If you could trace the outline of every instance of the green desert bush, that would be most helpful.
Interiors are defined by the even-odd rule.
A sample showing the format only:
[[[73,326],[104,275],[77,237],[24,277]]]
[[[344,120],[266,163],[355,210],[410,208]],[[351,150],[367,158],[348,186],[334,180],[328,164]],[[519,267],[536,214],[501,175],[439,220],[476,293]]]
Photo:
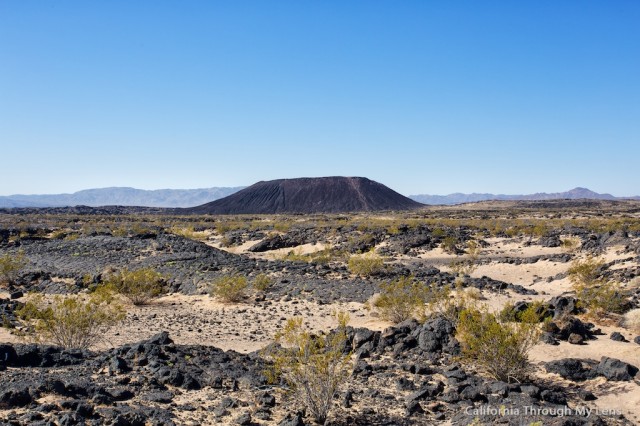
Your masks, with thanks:
[[[199,241],[205,241],[207,238],[207,232],[203,231],[195,231],[194,226],[179,227],[181,226],[172,226],[169,230],[169,232],[175,235],[184,237],[185,238],[194,240]]]
[[[351,354],[344,351],[347,344],[347,337],[346,328],[349,318],[347,314],[339,313],[337,316],[339,324],[337,329],[327,334],[314,335],[304,328],[302,318],[294,318],[287,321],[282,331],[276,335],[276,341],[278,345],[265,352],[267,356],[272,362],[272,367],[267,371],[267,375],[272,383],[276,383],[283,379],[291,388],[294,395],[305,407],[318,424],[324,424],[340,389],[347,381],[353,368]]]
[[[38,342],[48,342],[66,348],[86,349],[100,342],[107,330],[124,319],[125,313],[123,306],[114,297],[113,292],[105,287],[101,287],[89,295],[79,294],[65,297],[57,295],[52,300],[48,300],[41,294],[31,294],[27,296],[27,303],[16,312],[22,320],[26,321],[32,326],[28,334]]]
[[[210,290],[210,296],[218,298],[224,302],[229,303],[235,303],[239,302],[246,297],[246,293],[249,285],[246,277],[239,274],[234,274],[220,277],[212,283]]]
[[[449,285],[439,286],[435,283],[431,284],[424,312],[420,319],[424,322],[429,318],[435,316],[440,316],[446,318],[453,324],[457,324],[461,312],[472,307],[476,307],[477,301],[482,297],[477,288],[464,288],[461,282],[457,282],[455,286]]]
[[[376,275],[380,273],[384,270],[384,259],[371,250],[370,252],[363,254],[350,256],[348,263],[348,270],[353,274],[364,277],[368,277]]]
[[[521,322],[505,322],[500,320],[499,316],[484,309],[470,308],[461,312],[457,326],[457,337],[462,345],[462,360],[467,364],[478,367],[491,377],[497,380],[508,382],[525,380],[532,373],[532,366],[529,360],[529,353],[538,341],[540,336],[539,317],[531,307],[522,314]]]
[[[117,292],[126,298],[135,305],[142,305],[146,304],[163,293],[163,283],[164,277],[153,268],[141,268],[143,269],[133,270],[124,269],[108,276],[105,283],[110,286]]]
[[[432,292],[430,287],[414,279],[414,276],[407,276],[382,284],[379,296],[373,301],[372,305],[375,310],[379,312],[380,316],[384,319],[394,323],[399,323],[403,321],[420,315],[424,310],[425,306]]]
[[[273,282],[271,278],[267,275],[263,273],[257,275],[253,280],[252,285],[254,289],[260,292],[266,292],[273,286]]]
[[[457,238],[453,236],[447,236],[442,240],[441,244],[441,248],[447,253],[453,254],[457,254],[458,252],[458,246],[459,242]]]
[[[21,272],[27,266],[27,261],[23,252],[19,252],[14,255],[8,253],[0,257],[0,284],[13,285]]]
[[[602,276],[602,272],[605,267],[605,261],[591,256],[581,261],[579,260],[574,261],[568,271],[569,278],[572,283],[574,291],[580,305],[587,309],[588,315],[597,318],[605,317],[610,314],[620,314],[624,313],[628,306],[627,293],[618,283],[608,280]]]

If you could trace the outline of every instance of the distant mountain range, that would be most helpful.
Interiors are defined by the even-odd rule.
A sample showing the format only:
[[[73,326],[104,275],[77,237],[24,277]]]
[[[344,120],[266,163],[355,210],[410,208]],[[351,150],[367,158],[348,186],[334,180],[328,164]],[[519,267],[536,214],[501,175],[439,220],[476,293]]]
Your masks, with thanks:
[[[408,196],[414,200],[425,204],[436,205],[450,205],[491,200],[500,200],[513,201],[522,200],[533,201],[546,200],[569,199],[588,199],[613,200],[634,199],[639,200],[640,196],[628,197],[616,197],[610,194],[603,194],[597,193],[586,188],[578,187],[568,191],[557,193],[538,193],[526,195],[509,195],[501,194],[479,193],[463,194],[465,193],[455,193],[447,195],[429,195],[425,194]]]
[[[172,189],[144,190],[126,187],[112,187],[110,188],[90,189],[68,194],[20,195],[0,196],[0,208],[47,207],[82,206],[134,206],[180,208],[199,206],[228,196],[241,190],[246,187],[217,187],[198,189]],[[576,188],[569,191],[557,193],[539,193],[527,195],[512,195],[481,193],[475,193],[469,194],[457,193],[446,195],[428,195],[424,194],[408,196],[413,200],[424,204],[437,205],[448,205],[491,200],[534,200],[577,199],[599,199],[604,200],[633,199],[640,200],[640,197],[616,197],[610,194],[600,194],[585,188]]]
[[[0,196],[0,208],[25,207],[57,207],[82,205],[95,207],[116,205],[121,206],[174,207],[192,207],[213,201],[227,196],[240,190],[245,187],[218,187],[198,189],[174,189],[144,190],[126,187],[111,187],[106,188],[82,190],[71,194],[23,195]]]

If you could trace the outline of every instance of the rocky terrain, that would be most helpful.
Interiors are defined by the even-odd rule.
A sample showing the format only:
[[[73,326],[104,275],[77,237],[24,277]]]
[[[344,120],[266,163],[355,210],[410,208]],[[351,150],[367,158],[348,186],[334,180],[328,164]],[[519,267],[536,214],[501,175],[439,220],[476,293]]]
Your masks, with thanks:
[[[286,216],[176,216],[170,212],[73,210],[11,211],[0,215],[0,256],[23,254],[27,262],[14,283],[0,289],[0,424],[24,425],[261,424],[300,425],[314,422],[283,384],[268,383],[265,372],[270,360],[263,353],[288,318],[301,317],[312,332],[328,331],[337,326],[331,312],[345,311],[351,315],[344,352],[352,353],[353,372],[335,399],[327,424],[427,424],[505,424],[610,425],[637,424],[640,420],[640,331],[611,316],[600,322],[587,317],[574,296],[567,272],[573,261],[595,255],[603,259],[602,276],[620,283],[629,293],[629,308],[639,308],[640,232],[635,204],[586,204],[539,206],[533,202],[514,208],[486,204],[465,209],[438,209],[401,213]],[[540,342],[530,353],[536,371],[527,381],[508,383],[493,380],[459,358],[461,349],[453,322],[442,316],[391,324],[366,307],[384,283],[407,274],[440,287],[458,280],[452,262],[468,259],[465,248],[469,240],[483,247],[472,272],[463,278],[464,288],[472,289],[478,302],[498,311],[509,302],[517,312],[539,300],[550,315]],[[103,341],[90,349],[74,350],[32,343],[18,336],[27,325],[15,314],[31,291],[49,297],[83,293],[102,281],[108,272],[124,268],[151,267],[163,274],[165,294],[146,306],[127,305],[126,318],[117,326],[105,331]],[[266,292],[250,291],[240,303],[223,303],[207,294],[213,281],[228,274],[241,274],[250,280],[263,273],[274,283]],[[349,258],[373,251],[384,260],[384,267],[368,275],[358,275],[349,268]]]

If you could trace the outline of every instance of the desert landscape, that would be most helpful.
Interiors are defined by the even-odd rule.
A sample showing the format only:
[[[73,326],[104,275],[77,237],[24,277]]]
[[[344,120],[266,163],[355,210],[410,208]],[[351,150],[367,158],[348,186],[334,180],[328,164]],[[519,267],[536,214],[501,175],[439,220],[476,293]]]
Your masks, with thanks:
[[[292,181],[286,190],[302,194],[291,204],[265,201],[265,185],[244,189],[231,201],[242,214],[206,214],[207,204],[195,212],[171,209],[109,207],[95,208],[4,209],[0,215],[0,257],[22,261],[13,275],[5,271],[0,303],[3,326],[0,330],[0,422],[13,425],[50,424],[247,424],[303,425],[319,421],[291,382],[269,379],[270,366],[278,361],[273,342],[294,317],[313,339],[325,339],[343,329],[339,350],[345,374],[332,395],[325,424],[434,424],[619,425],[640,423],[640,310],[640,202],[629,200],[490,201],[452,206],[400,205],[396,211],[387,208],[398,199],[374,185],[330,192],[322,180],[320,192],[306,190],[317,181]],[[124,287],[116,287],[115,302],[122,310],[116,322],[94,323],[100,337],[88,345],[60,347],[41,316],[25,314],[25,306],[44,308],[74,297],[84,301],[117,276],[125,283],[123,271],[152,270],[158,274],[159,290],[135,305]],[[529,329],[535,341],[525,350],[529,372],[499,379],[472,348],[464,331],[464,312],[478,312],[498,320],[502,330],[525,331],[524,313],[533,305],[539,314]],[[596,296],[578,286],[576,267],[592,265]],[[281,208],[280,214],[249,213],[257,202],[261,208]],[[311,212],[314,205],[313,197],[321,197],[330,212]],[[620,302],[608,311],[600,309],[605,298]],[[341,328],[336,312],[348,314],[347,328]],[[239,283],[231,298],[223,284]],[[504,357],[503,364],[513,360],[496,350],[491,357]],[[360,199],[361,205],[340,204]],[[379,300],[391,300],[391,310]],[[329,186],[342,185],[335,177]],[[488,346],[506,344],[497,339]]]

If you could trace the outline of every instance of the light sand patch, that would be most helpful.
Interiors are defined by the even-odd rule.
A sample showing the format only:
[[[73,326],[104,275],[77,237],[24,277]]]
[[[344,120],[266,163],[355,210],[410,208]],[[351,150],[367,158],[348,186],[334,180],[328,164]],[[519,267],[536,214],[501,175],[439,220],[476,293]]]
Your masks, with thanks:
[[[168,331],[172,339],[179,344],[198,344],[215,346],[225,350],[232,349],[239,352],[245,353],[260,349],[272,341],[274,335],[284,324],[288,318],[302,317],[306,326],[315,331],[328,330],[338,325],[331,314],[336,311],[343,311],[349,313],[351,326],[381,330],[390,325],[371,316],[361,303],[352,302],[321,305],[307,300],[275,301],[256,304],[227,304],[221,303],[207,296],[192,296],[174,294],[163,297],[151,305],[138,307],[130,306],[125,323],[105,334],[105,347],[113,347],[146,339],[162,331]]]
[[[541,279],[545,279],[567,271],[571,267],[569,263],[554,262],[548,261],[539,261],[535,263],[517,265],[513,264],[494,262],[484,265],[479,265],[475,271],[471,274],[472,277],[479,278],[483,276],[487,276],[493,279],[515,284],[519,284],[525,286],[530,286]]]
[[[240,254],[250,253],[248,249],[263,240],[250,240],[240,245],[236,246],[227,247],[222,245],[222,238],[215,238],[217,239],[207,241],[206,244],[217,249],[229,252],[229,253]]]
[[[292,252],[296,255],[306,255],[318,252],[330,247],[330,245],[325,243],[320,243],[312,244],[308,243],[294,247],[284,248],[272,250],[266,252],[258,253],[252,253],[253,257],[271,260],[283,259],[288,253]]]

